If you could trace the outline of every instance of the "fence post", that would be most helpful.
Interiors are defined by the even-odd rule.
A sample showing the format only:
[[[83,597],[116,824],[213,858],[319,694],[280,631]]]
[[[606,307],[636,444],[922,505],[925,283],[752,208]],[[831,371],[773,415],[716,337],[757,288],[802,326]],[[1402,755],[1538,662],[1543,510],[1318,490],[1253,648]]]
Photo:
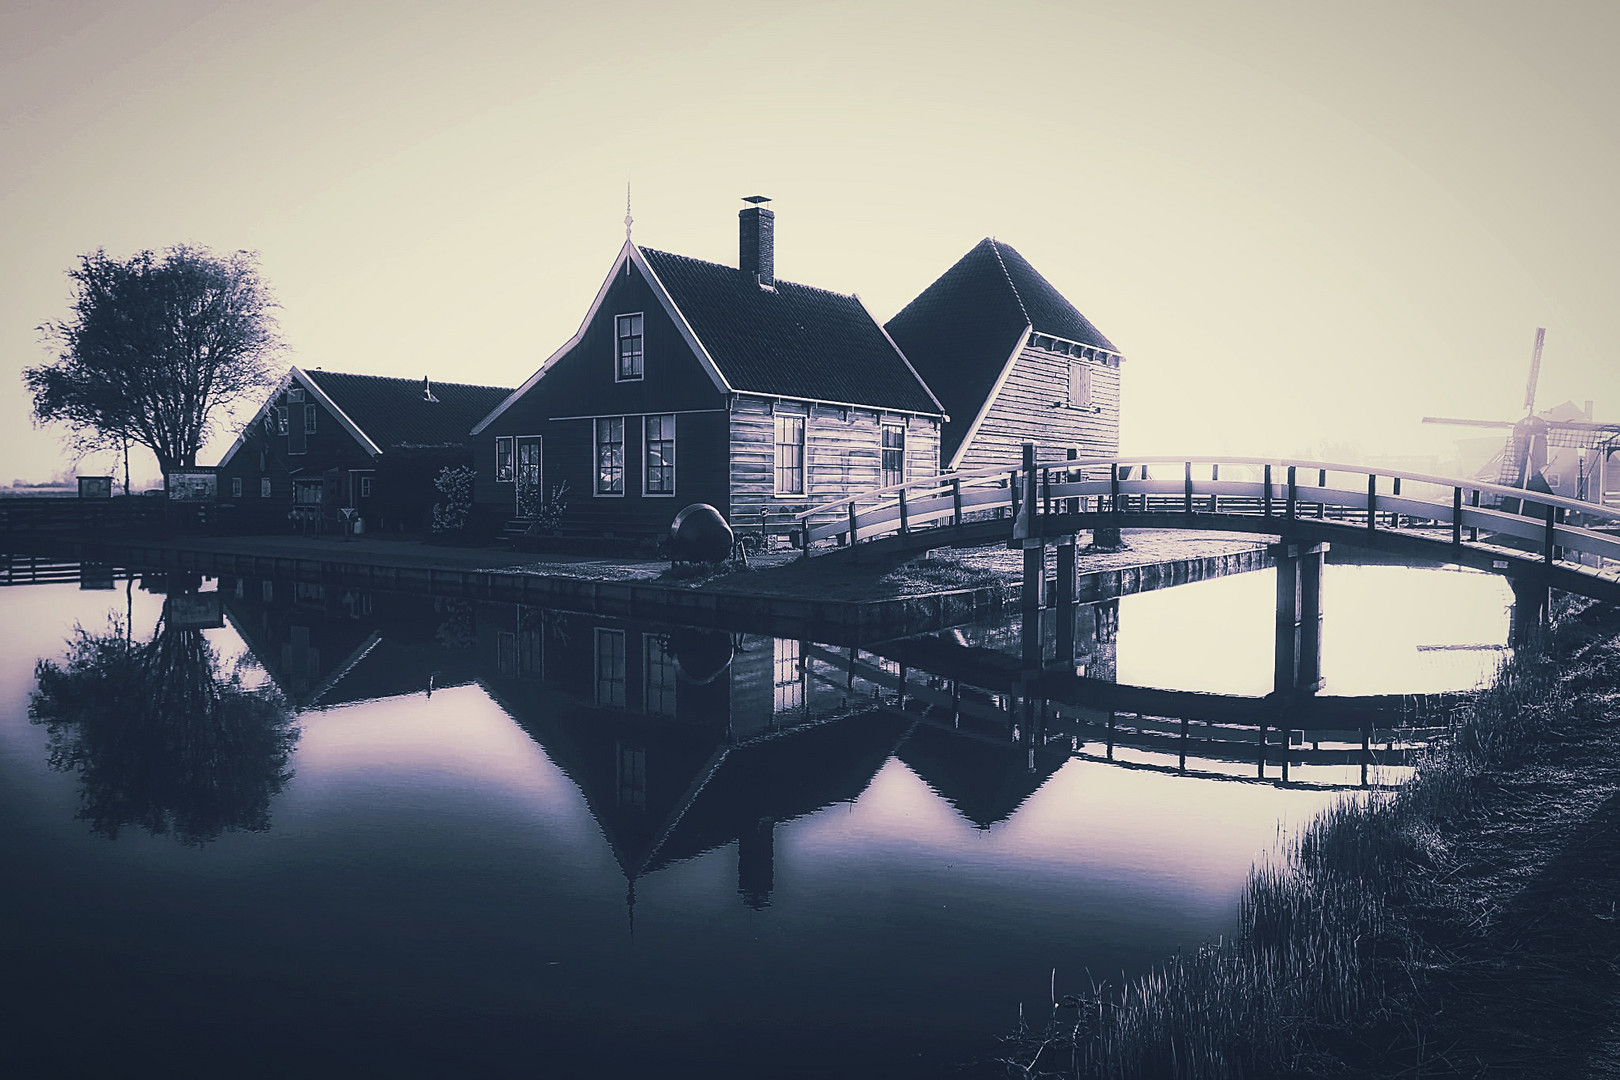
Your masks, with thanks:
[[[1287,486],[1286,517],[1291,520],[1295,518],[1296,514],[1297,485],[1296,480],[1296,467],[1290,464],[1287,468]]]
[[[852,499],[847,503],[848,517],[849,539],[851,547],[856,543],[857,535],[857,527],[855,501]]]
[[[1050,467],[1043,467],[1041,473],[1041,482],[1043,490],[1043,514],[1049,517],[1052,513],[1052,505],[1050,471]]]
[[[1190,516],[1193,512],[1193,495],[1192,464],[1189,460],[1184,466],[1184,512]]]
[[[1065,511],[1070,514],[1078,514],[1080,510],[1080,499],[1072,498],[1065,503]],[[1072,462],[1078,458],[1078,448],[1070,447],[1067,451],[1067,460]],[[1065,471],[1065,483],[1072,483],[1076,480],[1072,466]],[[1080,477],[1083,481],[1084,472],[1082,469]]]
[[[1452,534],[1452,545],[1456,547],[1461,545],[1462,539],[1463,494],[1461,487],[1454,487]]]
[[[959,527],[962,523],[963,512],[962,505],[961,484],[959,475],[952,475],[951,482],[953,501],[953,523]]]
[[[1272,486],[1273,482],[1272,467],[1269,463],[1264,466],[1264,489],[1262,501],[1263,516],[1270,517],[1272,513]]]
[[[1009,487],[1012,517],[1016,518],[1020,508],[1019,474],[1017,469],[1009,471]]]
[[[1472,491],[1471,504],[1473,508],[1478,508],[1480,504],[1480,490],[1476,488]],[[1473,525],[1470,529],[1470,543],[1478,542],[1478,527]]]
[[[1555,541],[1556,507],[1548,503],[1545,508],[1545,527],[1543,549],[1543,558],[1545,563],[1550,564],[1555,561]]]
[[[1376,474],[1369,474],[1367,496],[1367,530],[1371,532],[1376,531]]]
[[[898,494],[899,503],[900,529],[900,533],[904,535],[909,533],[909,517],[906,490],[902,488]]]
[[[1210,497],[1210,514],[1218,513],[1218,494],[1212,490]],[[1218,463],[1212,463],[1212,485],[1219,481],[1219,467]]]

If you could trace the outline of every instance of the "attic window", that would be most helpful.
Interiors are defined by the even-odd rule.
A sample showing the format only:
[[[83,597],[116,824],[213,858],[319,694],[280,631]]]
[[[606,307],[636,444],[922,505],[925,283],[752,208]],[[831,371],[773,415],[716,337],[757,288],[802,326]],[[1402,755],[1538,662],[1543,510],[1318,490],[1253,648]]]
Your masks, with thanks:
[[[304,389],[295,387],[288,390],[287,394],[289,402],[302,402],[304,399]]]
[[[643,313],[633,313],[616,316],[617,363],[615,381],[635,381],[644,378],[643,329]]]
[[[1082,361],[1072,361],[1069,370],[1068,403],[1071,408],[1091,408],[1092,374],[1091,365]]]

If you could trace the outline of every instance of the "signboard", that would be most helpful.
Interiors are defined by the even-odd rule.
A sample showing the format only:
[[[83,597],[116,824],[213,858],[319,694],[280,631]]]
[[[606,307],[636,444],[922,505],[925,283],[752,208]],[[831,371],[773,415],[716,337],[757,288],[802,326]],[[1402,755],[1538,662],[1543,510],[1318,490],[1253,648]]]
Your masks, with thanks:
[[[170,501],[183,502],[211,502],[217,499],[217,475],[211,471],[188,470],[168,473],[168,497]]]
[[[77,480],[78,486],[78,497],[82,499],[104,499],[111,498],[113,481],[112,476],[78,476]]]
[[[221,595],[216,591],[202,593],[190,593],[171,595],[165,601],[165,618],[169,627],[177,629],[205,629],[222,627],[224,623]]]

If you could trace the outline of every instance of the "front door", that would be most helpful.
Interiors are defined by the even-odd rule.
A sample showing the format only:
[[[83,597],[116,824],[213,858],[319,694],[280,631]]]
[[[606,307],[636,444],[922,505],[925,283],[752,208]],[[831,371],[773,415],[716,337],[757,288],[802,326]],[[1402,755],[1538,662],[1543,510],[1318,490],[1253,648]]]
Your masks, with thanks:
[[[515,473],[516,503],[516,515],[520,518],[531,518],[536,516],[541,508],[543,497],[542,436],[518,436],[515,440],[516,469]]]

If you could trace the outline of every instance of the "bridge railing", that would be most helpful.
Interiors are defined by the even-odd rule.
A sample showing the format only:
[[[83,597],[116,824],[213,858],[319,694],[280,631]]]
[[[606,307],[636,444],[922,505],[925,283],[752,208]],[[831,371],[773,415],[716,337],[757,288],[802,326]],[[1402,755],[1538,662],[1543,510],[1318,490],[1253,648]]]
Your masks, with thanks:
[[[1620,509],[1492,483],[1313,460],[1147,456],[1074,459],[1036,464],[1031,478],[1023,469],[988,469],[936,476],[865,492],[813,508],[795,517],[798,540],[807,551],[829,540],[845,545],[924,529],[965,525],[977,518],[1016,515],[1024,499],[1034,494],[1033,517],[1070,513],[1113,513],[1125,525],[1133,514],[1246,515],[1287,520],[1313,517],[1384,532],[1393,529],[1448,530],[1451,543],[1480,544],[1482,533],[1498,547],[1505,537],[1522,557],[1524,544],[1548,562],[1596,558],[1600,571],[1607,561],[1620,561]]]

